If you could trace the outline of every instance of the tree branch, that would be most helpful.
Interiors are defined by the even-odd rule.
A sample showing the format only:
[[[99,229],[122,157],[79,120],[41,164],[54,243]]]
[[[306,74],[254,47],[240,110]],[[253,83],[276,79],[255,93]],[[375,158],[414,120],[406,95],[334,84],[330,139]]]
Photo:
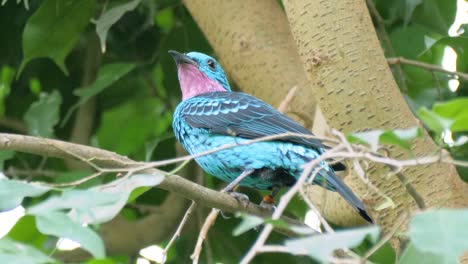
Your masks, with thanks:
[[[468,80],[468,73],[465,73],[456,71],[452,71],[445,69],[442,67],[437,65],[431,64],[426,63],[414,60],[407,59],[403,57],[395,57],[393,58],[387,58],[387,60],[388,64],[393,65],[397,65],[401,64],[408,65],[425,69],[429,71],[435,71],[457,76],[462,79],[464,80]]]
[[[77,159],[71,153],[92,161],[97,165],[102,167],[125,168],[130,168],[142,163],[137,162],[112,152],[87,146],[57,140],[28,136],[0,133],[0,150],[11,150],[43,156],[65,159]],[[206,188],[176,175],[171,175],[166,177],[157,187],[177,194],[207,207],[216,208],[226,212],[237,212],[241,211],[264,217],[269,217],[272,213],[252,203],[242,204],[230,195]],[[152,168],[147,168],[141,172],[156,175],[161,175],[166,176],[167,172]],[[292,219],[284,219],[292,223],[301,225],[302,223]]]

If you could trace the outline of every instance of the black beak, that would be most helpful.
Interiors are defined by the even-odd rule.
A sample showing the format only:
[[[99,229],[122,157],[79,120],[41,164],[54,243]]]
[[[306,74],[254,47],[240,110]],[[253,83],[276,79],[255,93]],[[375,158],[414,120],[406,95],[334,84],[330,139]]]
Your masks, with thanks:
[[[175,61],[177,65],[182,64],[191,64],[195,66],[198,66],[198,63],[186,55],[173,50],[169,50],[168,53],[172,56]]]

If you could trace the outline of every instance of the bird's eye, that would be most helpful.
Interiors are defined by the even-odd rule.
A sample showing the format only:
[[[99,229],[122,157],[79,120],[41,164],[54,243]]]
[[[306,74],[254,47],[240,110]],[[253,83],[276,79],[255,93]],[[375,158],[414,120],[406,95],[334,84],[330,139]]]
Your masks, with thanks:
[[[207,65],[213,70],[215,70],[216,69],[215,62],[212,60],[208,60]]]

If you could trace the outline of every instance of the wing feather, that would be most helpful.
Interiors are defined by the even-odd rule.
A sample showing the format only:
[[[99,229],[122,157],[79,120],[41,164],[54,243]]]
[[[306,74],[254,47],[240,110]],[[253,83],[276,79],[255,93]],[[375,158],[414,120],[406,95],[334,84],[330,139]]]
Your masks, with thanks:
[[[247,94],[238,92],[214,92],[200,95],[186,100],[183,108],[181,111],[181,116],[187,123],[193,127],[209,129],[211,133],[226,135],[235,135],[243,138],[252,139],[289,132],[313,135],[310,131],[261,100]],[[279,141],[288,141],[318,149],[326,148],[319,139],[306,139],[299,137],[287,137]]]

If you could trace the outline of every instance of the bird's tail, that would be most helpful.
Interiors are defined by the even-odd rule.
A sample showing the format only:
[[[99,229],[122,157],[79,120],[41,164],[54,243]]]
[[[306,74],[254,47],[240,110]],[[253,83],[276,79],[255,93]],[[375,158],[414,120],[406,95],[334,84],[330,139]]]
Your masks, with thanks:
[[[328,189],[338,192],[364,219],[370,223],[373,223],[373,220],[367,212],[363,203],[353,192],[334,171],[330,169],[329,171],[321,170],[326,173],[326,180],[325,185],[326,183]],[[320,185],[320,182],[316,182],[316,183]]]

